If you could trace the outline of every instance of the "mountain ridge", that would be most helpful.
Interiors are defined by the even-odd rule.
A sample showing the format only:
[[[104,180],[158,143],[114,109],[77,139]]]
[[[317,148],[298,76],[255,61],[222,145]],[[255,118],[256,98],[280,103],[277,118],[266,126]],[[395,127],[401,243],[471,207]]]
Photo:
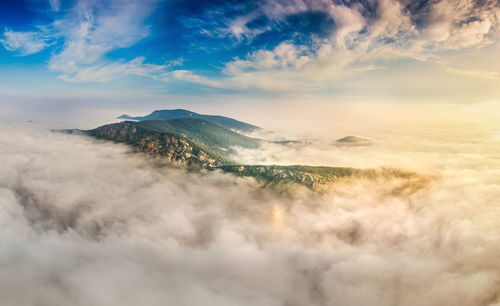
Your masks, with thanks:
[[[396,169],[360,169],[348,167],[311,166],[303,165],[248,165],[239,163],[232,159],[235,146],[256,149],[266,140],[249,137],[205,120],[194,118],[177,118],[179,119],[163,120],[126,121],[104,125],[91,130],[65,130],[64,132],[75,134],[82,134],[102,139],[130,145],[137,151],[156,157],[165,158],[170,162],[196,168],[211,170],[218,170],[238,176],[251,177],[267,186],[275,186],[302,185],[313,189],[322,185],[327,185],[340,179],[352,177],[364,178],[387,177],[413,180],[418,177],[415,173]]]
[[[262,129],[257,126],[241,121],[228,117],[216,115],[211,115],[201,114],[184,109],[174,109],[170,110],[164,109],[166,110],[156,110],[148,115],[144,116],[130,116],[125,114],[118,117],[116,119],[135,120],[139,121],[156,120],[167,120],[187,118],[201,119],[214,124],[230,129],[232,129],[243,132],[250,132]]]

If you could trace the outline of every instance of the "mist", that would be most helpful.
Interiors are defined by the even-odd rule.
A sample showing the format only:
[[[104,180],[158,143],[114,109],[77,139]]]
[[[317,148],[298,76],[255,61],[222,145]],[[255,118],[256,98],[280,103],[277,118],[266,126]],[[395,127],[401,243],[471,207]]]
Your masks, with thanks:
[[[432,177],[427,184],[396,193],[402,182],[394,179],[340,181],[319,193],[302,187],[283,193],[261,186],[251,178],[240,178],[217,171],[192,172],[134,152],[125,146],[78,136],[53,133],[43,129],[3,124],[0,134],[0,223],[0,298],[4,305],[298,305],[500,305],[500,183],[499,132],[487,107],[452,106],[424,117],[413,111],[393,110],[379,116],[369,116],[370,110],[349,108],[307,127],[292,118],[286,123],[278,118],[266,122],[273,132],[262,135],[269,138],[302,140],[306,142],[284,146],[268,144],[258,150],[238,149],[237,160],[250,163],[308,164],[365,167],[396,166]],[[334,144],[336,139],[349,134],[369,137],[375,144],[365,147],[339,147]]]

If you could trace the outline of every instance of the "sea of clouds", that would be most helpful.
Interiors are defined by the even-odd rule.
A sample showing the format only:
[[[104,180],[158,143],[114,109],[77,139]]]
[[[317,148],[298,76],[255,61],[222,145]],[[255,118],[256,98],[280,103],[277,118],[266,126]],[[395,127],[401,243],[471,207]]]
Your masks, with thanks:
[[[250,178],[239,178],[219,172],[192,172],[131,152],[128,147],[79,136],[54,133],[46,130],[2,124],[0,135],[0,304],[18,306],[211,305],[284,305],[288,306],[323,305],[355,306],[410,305],[451,306],[500,305],[500,167],[498,130],[493,125],[481,126],[471,121],[461,121],[464,125],[428,124],[417,129],[397,124],[400,130],[384,127],[354,131],[373,140],[374,145],[366,147],[338,147],[333,144],[338,135],[325,133],[305,143],[280,146],[269,144],[257,151],[240,150],[237,158],[244,162],[368,166],[398,166],[432,176],[428,184],[397,193],[402,182],[394,180],[345,180],[319,193],[301,187],[284,193],[264,188]]]

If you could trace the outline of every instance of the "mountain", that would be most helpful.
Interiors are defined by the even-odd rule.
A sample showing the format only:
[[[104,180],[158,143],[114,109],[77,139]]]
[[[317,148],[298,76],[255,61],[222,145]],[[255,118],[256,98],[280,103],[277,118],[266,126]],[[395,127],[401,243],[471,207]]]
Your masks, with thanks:
[[[81,133],[101,139],[111,140],[117,142],[129,144],[138,151],[146,153],[153,156],[165,158],[172,162],[183,164],[189,166],[214,167],[224,164],[230,163],[230,160],[201,143],[195,140],[189,139],[184,135],[175,132],[168,128],[168,125],[158,124],[154,121],[146,123],[141,122],[123,121],[123,122],[105,125],[92,130],[81,131],[79,130],[70,130],[64,131],[72,134]]]
[[[354,177],[392,177],[410,179],[414,179],[414,174],[403,171],[391,169],[358,169],[346,167],[332,167],[293,165],[289,166],[273,165],[244,165],[238,164],[230,158],[235,146],[257,149],[263,140],[245,136],[223,127],[200,119],[192,118],[180,118],[182,119],[164,120],[127,121],[105,125],[92,130],[65,130],[64,132],[74,134],[83,134],[101,139],[109,140],[130,145],[138,151],[176,163],[190,167],[224,171],[239,176],[252,177],[266,185],[289,185],[298,184],[313,188],[331,183],[343,178]]]
[[[181,118],[183,119],[163,120],[152,120],[136,122],[128,121],[128,123],[138,128],[152,132],[161,133],[168,133],[183,136],[190,140],[205,146],[221,154],[227,155],[234,152],[232,148],[236,146],[253,149],[258,148],[262,141],[260,139],[248,137],[204,120],[191,118]]]
[[[254,131],[260,129],[260,127],[240,121],[227,117],[215,115],[208,115],[200,114],[190,111],[182,109],[176,109],[172,110],[157,110],[148,115],[135,117],[124,115],[119,116],[118,119],[133,120],[141,121],[154,120],[170,120],[175,119],[188,118],[201,119],[228,129],[231,129],[243,132],[249,132]]]
[[[163,121],[159,120],[143,121],[125,121],[99,127],[93,130],[83,132],[87,134],[99,138],[111,140],[118,142],[124,142],[134,146],[140,151],[159,156],[167,157],[172,161],[212,167],[224,163],[231,163],[228,157],[233,151],[234,146],[249,148],[257,148],[262,140],[245,136],[220,126],[203,120],[190,118],[183,118]]]

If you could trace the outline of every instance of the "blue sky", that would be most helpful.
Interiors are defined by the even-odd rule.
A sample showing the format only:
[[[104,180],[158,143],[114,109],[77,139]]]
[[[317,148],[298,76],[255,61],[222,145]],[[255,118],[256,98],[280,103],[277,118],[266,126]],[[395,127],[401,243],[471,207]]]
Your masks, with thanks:
[[[286,0],[239,1],[83,0],[72,1],[54,0],[34,0],[20,1],[0,1],[1,44],[0,55],[0,91],[11,92],[28,86],[41,91],[116,90],[123,88],[132,91],[174,95],[232,95],[236,97],[330,97],[347,96],[385,99],[389,97],[394,99],[479,102],[497,99],[500,76],[498,37],[500,6],[497,0],[449,0],[445,1],[381,0]]]

